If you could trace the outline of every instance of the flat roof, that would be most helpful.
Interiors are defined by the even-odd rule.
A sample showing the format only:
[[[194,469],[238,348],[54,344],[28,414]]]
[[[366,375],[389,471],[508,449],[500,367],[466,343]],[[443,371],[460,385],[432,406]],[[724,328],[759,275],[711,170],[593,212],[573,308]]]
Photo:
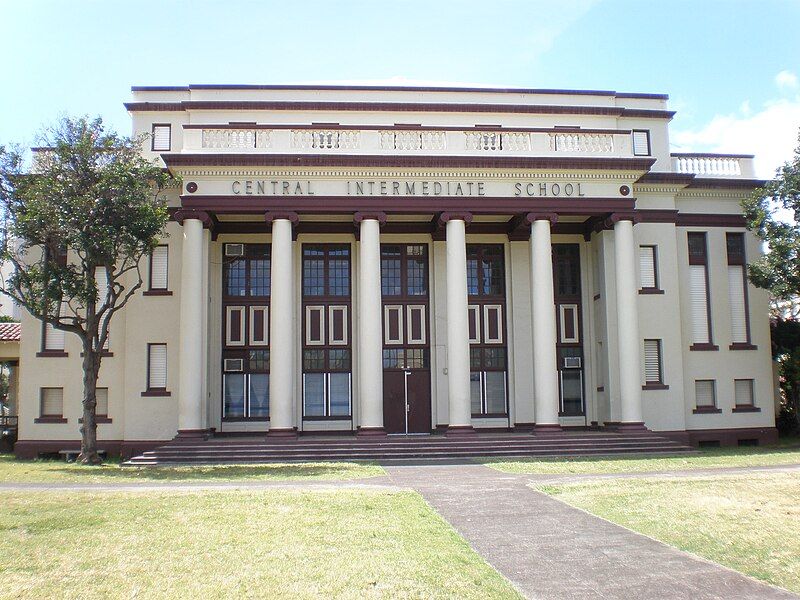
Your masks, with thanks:
[[[202,90],[304,90],[337,91],[389,91],[432,92],[477,92],[507,94],[543,94],[568,95],[611,96],[621,98],[632,98],[662,100],[668,100],[668,94],[632,93],[618,92],[610,90],[580,90],[497,87],[419,86],[355,85],[273,84],[268,85],[252,84],[190,84],[185,86],[131,86],[131,92],[158,92]]]

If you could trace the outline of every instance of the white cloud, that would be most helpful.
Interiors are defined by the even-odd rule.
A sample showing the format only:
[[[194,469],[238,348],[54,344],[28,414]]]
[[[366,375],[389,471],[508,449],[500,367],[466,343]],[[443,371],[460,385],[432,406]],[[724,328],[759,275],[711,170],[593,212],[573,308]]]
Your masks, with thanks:
[[[794,149],[798,146],[798,132],[800,128],[800,95],[790,99],[786,98],[765,103],[760,110],[751,108],[748,102],[738,113],[726,115],[717,115],[709,122],[698,129],[679,131],[672,134],[671,139],[673,151],[684,152],[703,152],[749,154],[754,154],[756,176],[760,178],[770,178],[774,176],[776,168],[792,158]]]
[[[776,83],[779,88],[785,90],[796,90],[800,85],[797,75],[787,70],[783,70],[776,75],[775,80]]]

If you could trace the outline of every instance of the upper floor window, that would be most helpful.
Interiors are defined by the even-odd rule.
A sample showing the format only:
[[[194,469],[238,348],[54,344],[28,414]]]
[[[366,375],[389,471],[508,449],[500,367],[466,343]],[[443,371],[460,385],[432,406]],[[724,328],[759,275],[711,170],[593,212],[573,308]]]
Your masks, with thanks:
[[[381,283],[383,296],[426,296],[428,292],[427,253],[427,246],[423,244],[403,245],[383,244],[381,248]]]
[[[270,295],[271,260],[269,244],[226,244],[223,268],[223,285],[224,295],[228,297],[266,297]]]
[[[345,245],[303,245],[303,297],[350,297],[350,247]]]
[[[747,273],[744,232],[727,232],[726,237],[726,243],[728,270],[729,298],[729,304],[731,316],[731,349],[737,349],[750,348],[751,336],[748,310]]]
[[[151,149],[154,151],[171,151],[171,124],[153,124],[152,128]]]
[[[573,297],[580,296],[580,267],[579,246],[575,244],[553,244],[554,277],[555,294],[560,297]]]
[[[168,245],[159,245],[154,248],[150,256],[149,263],[149,290],[154,291],[158,290],[163,291],[168,289]]]
[[[633,152],[634,156],[651,156],[650,131],[648,130],[632,130],[632,136]]]
[[[505,292],[504,250],[502,245],[467,245],[467,278],[468,296],[503,296]]]
[[[657,290],[659,287],[657,263],[657,257],[656,246],[652,245],[643,245],[639,247],[640,269],[640,289],[645,290]]]

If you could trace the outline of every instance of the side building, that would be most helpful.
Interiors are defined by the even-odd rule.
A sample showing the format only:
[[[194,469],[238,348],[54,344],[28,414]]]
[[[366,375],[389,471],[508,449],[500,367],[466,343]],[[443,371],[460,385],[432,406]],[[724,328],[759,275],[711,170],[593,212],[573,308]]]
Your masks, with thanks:
[[[182,177],[182,188],[168,196],[172,216],[161,243],[142,266],[146,284],[113,323],[98,390],[99,436],[104,450],[130,455],[175,438],[249,433],[279,435],[347,433],[366,435],[567,429],[595,427],[620,431],[650,429],[690,443],[762,443],[776,439],[767,293],[748,284],[745,264],[759,254],[759,241],[746,230],[739,202],[761,183],[753,178],[752,156],[670,154],[666,95],[592,91],[379,87],[199,85],[135,88],[128,104],[135,134],[153,134],[143,153]],[[82,392],[79,341],[23,315],[20,354],[18,456],[78,447]]]

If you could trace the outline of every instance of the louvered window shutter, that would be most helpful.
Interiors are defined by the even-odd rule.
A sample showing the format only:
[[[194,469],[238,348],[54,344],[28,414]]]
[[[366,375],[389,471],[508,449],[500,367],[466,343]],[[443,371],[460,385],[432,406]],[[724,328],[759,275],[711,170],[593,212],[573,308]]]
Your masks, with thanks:
[[[96,415],[99,416],[104,416],[104,417],[108,415],[108,388],[96,388]]]
[[[101,266],[95,269],[95,277],[98,294],[96,307],[98,311],[106,302],[108,290],[106,268]]]
[[[750,406],[754,405],[754,394],[753,385],[754,383],[752,379],[737,379],[735,382],[735,406]]]
[[[645,379],[646,383],[662,383],[661,362],[661,345],[660,340],[656,339],[644,339],[645,371]]]
[[[150,287],[151,290],[164,290],[168,289],[168,246],[164,245],[160,245],[153,249],[151,257]]]
[[[167,348],[166,344],[150,344],[148,350],[149,354],[148,359],[148,370],[149,376],[148,389],[166,389],[167,381]]]
[[[171,148],[171,125],[155,125],[153,127],[152,150],[157,151],[169,151]]]
[[[716,406],[715,399],[715,388],[713,380],[696,380],[695,383],[696,407],[712,407]]]
[[[646,156],[650,155],[650,132],[645,130],[638,130],[632,132],[633,142],[633,151],[635,156]]]
[[[45,332],[44,349],[46,350],[63,351],[65,347],[65,331],[56,328],[51,324],[45,324]],[[64,308],[62,302],[60,313],[62,316],[64,313]]]
[[[63,388],[42,388],[41,393],[41,416],[60,417],[63,415]]]
[[[656,277],[655,256],[655,246],[640,246],[639,250],[640,254],[640,288],[645,289],[652,289],[657,287]]]
[[[704,265],[690,265],[690,287],[691,309],[692,335],[693,343],[709,343],[710,339],[708,321],[708,304],[706,278],[706,269]]]
[[[733,343],[748,343],[745,292],[744,269],[741,265],[728,266],[729,284],[729,300],[731,315],[731,334]]]

